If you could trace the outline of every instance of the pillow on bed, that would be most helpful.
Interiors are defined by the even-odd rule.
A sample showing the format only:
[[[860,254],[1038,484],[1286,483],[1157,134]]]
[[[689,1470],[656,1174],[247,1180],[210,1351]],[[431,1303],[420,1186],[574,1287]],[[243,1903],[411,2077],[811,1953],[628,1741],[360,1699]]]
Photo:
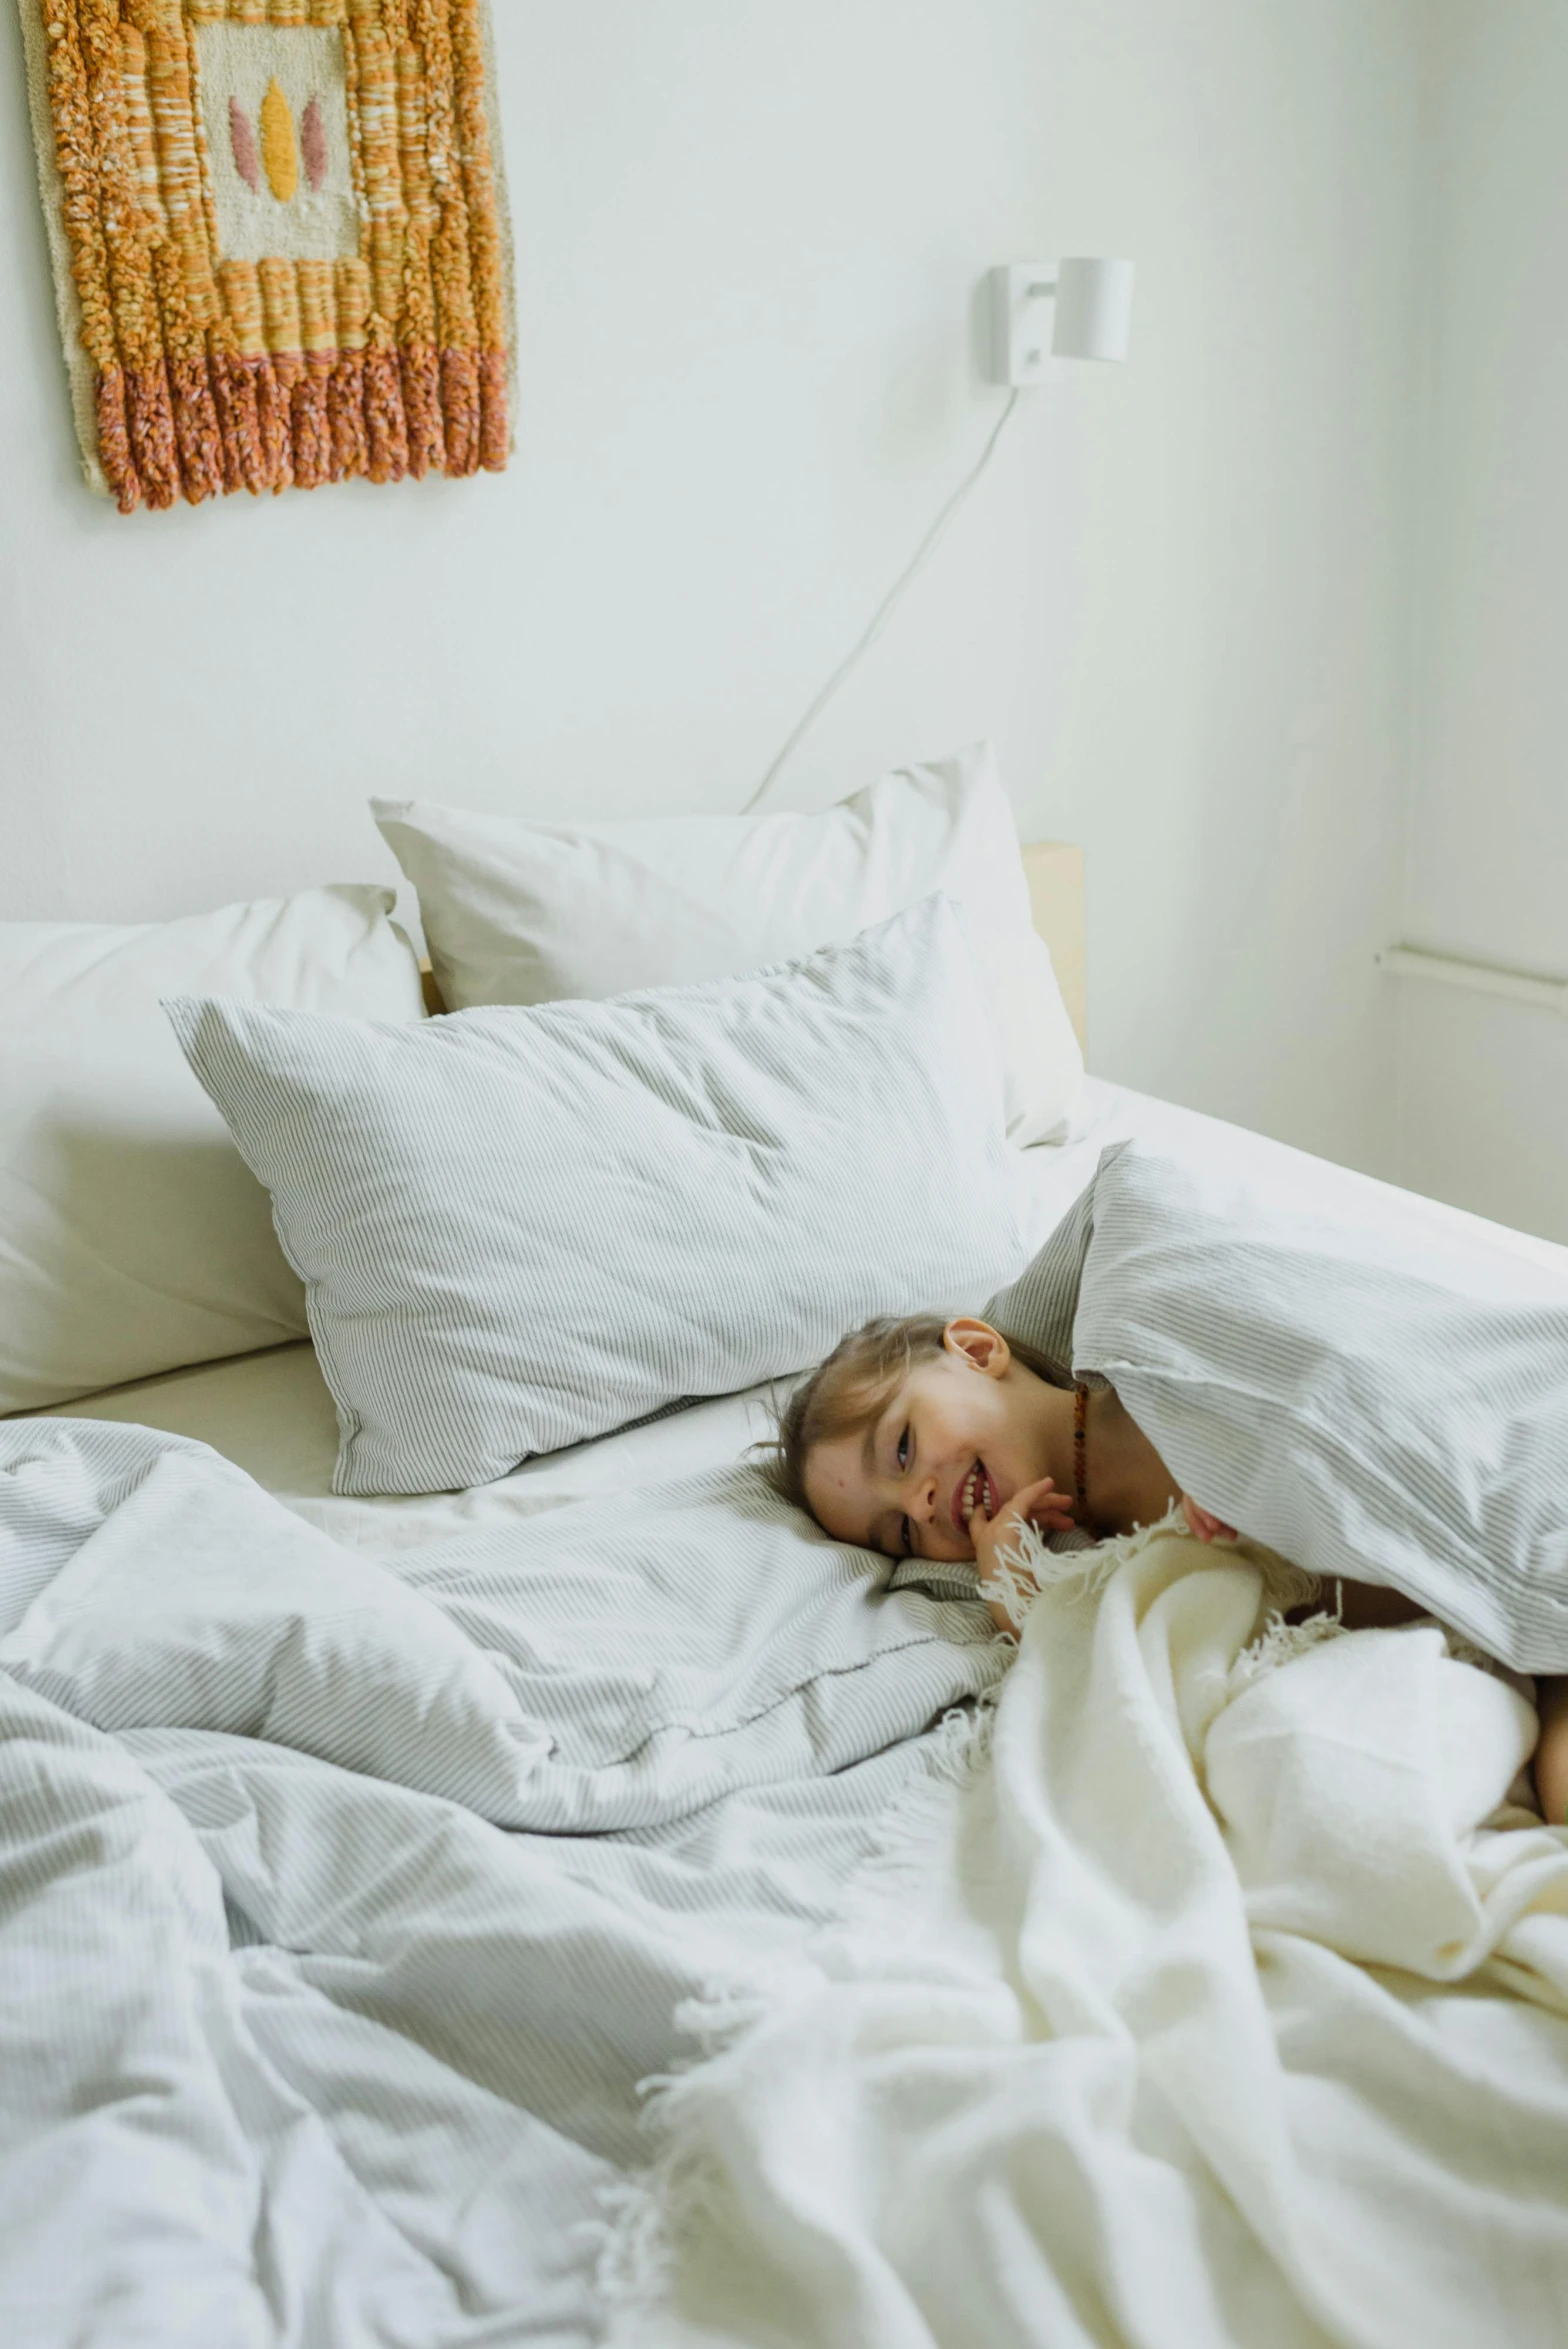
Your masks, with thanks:
[[[1008,1135],[1018,1145],[1063,1138],[1082,1091],[1083,1061],[1044,943],[1034,929],[1014,820],[988,743],[952,759],[902,770],[824,812],[655,819],[564,828],[410,801],[372,800],[371,811],[417,893],[433,968],[448,1008],[605,998],[628,990],[733,975],[841,942],[937,891],[956,899],[1002,1042]]]
[[[423,1017],[418,968],[408,940],[388,920],[393,894],[377,887],[332,887],[154,925],[0,922],[0,1412],[39,1407],[190,1363],[272,1345],[305,1334],[304,1295],[272,1232],[269,1203],[180,1054],[159,1005],[162,996],[187,990],[411,1023]]]
[[[1121,1143],[1103,1155],[1093,1183],[1024,1275],[986,1308],[987,1317],[1036,1345],[1065,1374],[1114,1387],[1184,1490],[1244,1534],[1314,1572],[1395,1586],[1500,1660],[1522,1671],[1568,1671],[1568,1250],[1555,1270],[1532,1243],[1480,1220],[1282,1148],[1273,1167],[1164,1157]]]
[[[999,1056],[972,963],[950,903],[935,897],[849,943],[761,973],[593,1003],[474,1010],[408,1029],[201,999],[168,1005],[177,1034],[253,1169],[272,1190],[278,1234],[307,1285],[311,1329],[343,1435],[333,1487],[342,1494],[431,1492],[493,1479],[529,1456],[609,1431],[679,1398],[726,1392],[811,1363],[866,1316],[972,1303],[1023,1260],[1023,1188],[1003,1131]]]

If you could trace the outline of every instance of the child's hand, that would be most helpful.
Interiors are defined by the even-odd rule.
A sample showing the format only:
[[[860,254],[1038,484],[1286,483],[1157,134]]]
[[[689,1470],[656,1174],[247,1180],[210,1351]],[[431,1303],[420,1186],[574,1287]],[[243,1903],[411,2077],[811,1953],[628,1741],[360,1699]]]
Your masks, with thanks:
[[[1044,1531],[1068,1531],[1075,1524],[1070,1507],[1055,1490],[1054,1480],[1046,1478],[1022,1489],[991,1520],[978,1502],[967,1518],[967,1527],[975,1552],[980,1590],[999,1629],[1013,1634],[1018,1629],[1000,1594],[998,1567],[1001,1551],[1017,1544],[1022,1528],[1029,1523]],[[1024,1585],[1038,1589],[1027,1570],[1013,1564],[1008,1571]]]
[[[1182,1496],[1181,1506],[1190,1532],[1201,1542],[1208,1543],[1216,1539],[1233,1540],[1239,1538],[1235,1529],[1202,1508],[1185,1492]]]

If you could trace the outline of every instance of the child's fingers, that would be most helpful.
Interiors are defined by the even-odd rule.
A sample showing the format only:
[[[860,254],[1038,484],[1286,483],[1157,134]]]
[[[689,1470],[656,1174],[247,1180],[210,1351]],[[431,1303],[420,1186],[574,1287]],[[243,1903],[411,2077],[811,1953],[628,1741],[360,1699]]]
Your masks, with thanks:
[[[1041,1511],[1070,1514],[1069,1505],[1057,1491],[1052,1478],[1046,1477],[1017,1491],[1001,1514],[1015,1513],[1021,1518],[1033,1518]]]
[[[1189,1494],[1182,1495],[1182,1508],[1189,1530],[1196,1538],[1205,1543],[1220,1539],[1238,1539],[1234,1528],[1226,1524],[1212,1513],[1200,1507]]]
[[[1048,1531],[1061,1532],[1073,1530],[1075,1523],[1071,1504],[1054,1488],[1054,1480],[1047,1478],[1016,1496],[1012,1505],[1020,1519]]]
[[[1056,1491],[1053,1478],[1047,1477],[1017,1491],[993,1519],[988,1516],[981,1501],[977,1500],[970,1512],[967,1522],[972,1537],[978,1532],[989,1532],[994,1528],[1013,1530],[1028,1522],[1051,1531],[1069,1531],[1075,1525],[1070,1506]]]

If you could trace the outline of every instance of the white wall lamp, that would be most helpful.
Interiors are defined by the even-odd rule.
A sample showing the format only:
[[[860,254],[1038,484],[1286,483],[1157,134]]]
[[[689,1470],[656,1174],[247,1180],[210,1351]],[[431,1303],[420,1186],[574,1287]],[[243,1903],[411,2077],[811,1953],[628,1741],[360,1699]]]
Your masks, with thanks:
[[[989,273],[991,341],[989,376],[992,381],[1017,388],[1036,386],[1045,380],[1051,357],[1106,362],[1124,362],[1128,351],[1135,276],[1134,262],[1123,258],[1073,257],[1054,262],[1029,262],[995,266]]]

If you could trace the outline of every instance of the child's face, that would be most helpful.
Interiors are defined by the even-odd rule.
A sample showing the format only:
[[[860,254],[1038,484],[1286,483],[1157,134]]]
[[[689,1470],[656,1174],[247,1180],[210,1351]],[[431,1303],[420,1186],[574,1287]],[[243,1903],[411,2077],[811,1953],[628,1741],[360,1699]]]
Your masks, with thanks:
[[[804,1480],[808,1505],[832,1538],[884,1551],[891,1556],[957,1561],[976,1556],[965,1518],[977,1499],[992,1519],[1014,1494],[1048,1474],[1043,1382],[1013,1359],[1004,1339],[982,1321],[962,1320],[948,1324],[943,1353],[912,1369],[869,1429],[820,1442],[806,1457]]]

